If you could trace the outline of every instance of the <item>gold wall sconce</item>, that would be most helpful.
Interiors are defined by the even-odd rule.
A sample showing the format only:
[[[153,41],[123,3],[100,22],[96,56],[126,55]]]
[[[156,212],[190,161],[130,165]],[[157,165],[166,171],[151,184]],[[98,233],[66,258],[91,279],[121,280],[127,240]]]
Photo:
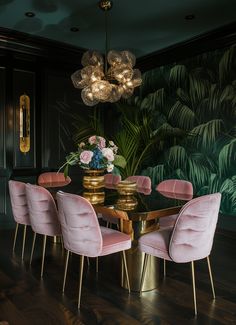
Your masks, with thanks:
[[[25,94],[24,94],[20,96],[20,151],[24,153],[25,153],[29,152],[30,148],[30,97]]]

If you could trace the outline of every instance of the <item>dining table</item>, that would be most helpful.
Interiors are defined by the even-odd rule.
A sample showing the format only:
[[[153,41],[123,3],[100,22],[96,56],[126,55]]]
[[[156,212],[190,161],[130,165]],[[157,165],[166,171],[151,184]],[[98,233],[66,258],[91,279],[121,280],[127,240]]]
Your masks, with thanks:
[[[53,184],[49,183],[44,186],[51,192],[54,197],[58,190],[83,196],[89,200],[92,204],[96,213],[100,216],[114,221],[120,231],[130,235],[132,241],[132,245],[130,249],[126,251],[127,263],[131,291],[139,291],[144,255],[138,248],[138,241],[141,236],[151,231],[159,231],[159,218],[164,218],[168,216],[178,214],[183,205],[192,198],[192,196],[183,194],[164,192],[161,193],[154,189],[138,189],[131,195],[120,195],[115,186],[105,187],[97,191],[87,191],[81,186],[73,186],[73,183],[66,186],[60,187],[60,184]],[[152,290],[158,287],[160,276],[160,264],[159,259],[153,256],[149,258],[147,269],[147,275],[145,278],[142,291],[147,291]],[[121,287],[128,288],[124,274],[124,265],[121,263]],[[99,197],[99,203],[93,203],[93,197]]]

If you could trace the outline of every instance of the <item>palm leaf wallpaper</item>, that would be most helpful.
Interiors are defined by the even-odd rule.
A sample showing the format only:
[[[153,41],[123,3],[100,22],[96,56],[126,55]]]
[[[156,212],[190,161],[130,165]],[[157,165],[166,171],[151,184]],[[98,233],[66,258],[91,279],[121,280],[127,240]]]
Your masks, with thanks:
[[[121,150],[121,154],[128,158],[127,168],[123,176],[134,173],[151,176],[153,186],[164,179],[173,178],[182,178],[192,182],[196,194],[205,194],[220,191],[222,195],[221,213],[228,215],[236,215],[236,46],[206,53],[190,59],[167,66],[157,68],[147,72],[143,76],[143,82],[138,96],[134,96],[124,103],[120,103],[115,106],[120,113],[120,129],[115,136],[117,144]],[[127,142],[133,145],[127,147]]]

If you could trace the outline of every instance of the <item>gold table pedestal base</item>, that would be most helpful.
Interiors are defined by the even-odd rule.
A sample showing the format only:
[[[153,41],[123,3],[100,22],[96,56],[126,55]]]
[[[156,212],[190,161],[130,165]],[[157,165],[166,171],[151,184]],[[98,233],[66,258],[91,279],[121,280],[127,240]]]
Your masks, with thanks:
[[[150,231],[158,230],[158,225],[156,220],[150,220],[148,221],[132,221],[132,225],[134,237],[131,249],[127,250],[126,252],[127,266],[129,275],[130,287],[131,291],[139,291],[140,289],[141,277],[144,258],[144,253],[141,252],[138,247],[138,239],[141,235],[146,233]],[[154,257],[155,256],[150,256],[148,260],[147,270],[144,282],[142,291],[147,291],[152,290],[158,287],[159,278],[160,270],[160,266],[159,259]],[[121,286],[127,289],[127,284],[125,276],[124,266],[122,261],[121,280]]]

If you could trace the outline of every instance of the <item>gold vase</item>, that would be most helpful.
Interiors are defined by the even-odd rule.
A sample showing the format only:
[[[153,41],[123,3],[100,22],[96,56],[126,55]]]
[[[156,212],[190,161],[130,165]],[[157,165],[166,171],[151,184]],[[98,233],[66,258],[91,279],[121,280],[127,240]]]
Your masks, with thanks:
[[[83,183],[84,190],[83,195],[86,199],[87,199],[93,204],[103,203],[105,198],[104,185],[104,170],[84,170]]]
[[[127,211],[135,209],[138,204],[137,198],[133,195],[120,195],[116,203],[116,207],[121,210]]]
[[[117,184],[116,188],[119,194],[122,195],[133,195],[136,191],[137,190],[136,186],[136,182],[124,180],[125,181],[121,181]]]

